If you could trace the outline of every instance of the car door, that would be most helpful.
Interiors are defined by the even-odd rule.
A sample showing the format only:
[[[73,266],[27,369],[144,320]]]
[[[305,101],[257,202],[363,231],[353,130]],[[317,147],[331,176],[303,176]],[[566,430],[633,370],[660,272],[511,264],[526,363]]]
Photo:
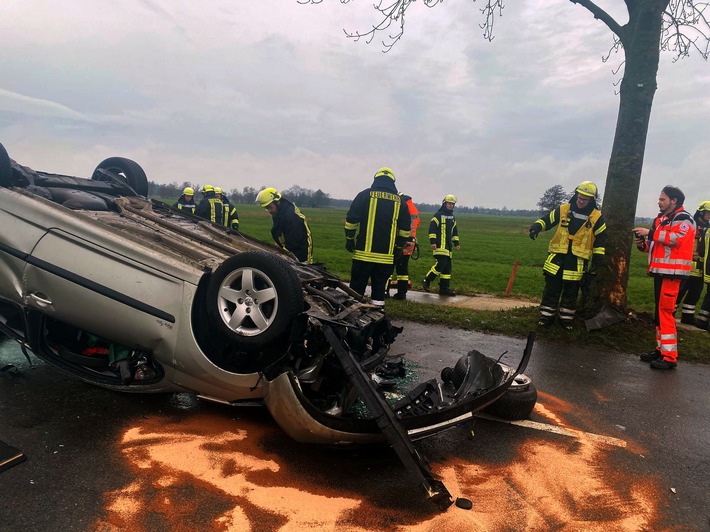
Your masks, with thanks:
[[[26,305],[62,322],[75,326],[96,335],[130,347],[139,346],[155,351],[170,353],[174,350],[177,332],[177,321],[182,304],[184,282],[179,276],[160,270],[159,255],[151,253],[139,244],[113,237],[102,238],[100,231],[78,235],[64,229],[51,228],[41,237],[27,259],[23,280],[23,288]]]

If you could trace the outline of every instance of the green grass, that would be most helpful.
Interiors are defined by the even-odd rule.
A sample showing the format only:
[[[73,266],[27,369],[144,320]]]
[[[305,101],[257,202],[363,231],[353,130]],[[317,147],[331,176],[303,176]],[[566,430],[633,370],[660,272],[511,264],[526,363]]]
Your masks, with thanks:
[[[536,330],[540,338],[554,342],[581,344],[630,353],[639,353],[651,350],[655,345],[655,334],[652,319],[654,307],[652,279],[646,275],[646,255],[634,253],[631,259],[627,301],[636,314],[624,322],[597,331],[587,332],[581,323],[576,323],[574,331],[566,332],[558,328],[537,329],[538,312],[536,308],[517,309],[509,311],[481,311],[390,300],[386,305],[390,317],[428,323],[436,323],[457,328],[524,337],[529,330]],[[535,242],[529,239],[527,229],[534,220],[517,217],[456,214],[462,249],[453,256],[452,288],[463,295],[488,294],[504,296],[516,260],[518,265],[510,296],[539,302],[544,285],[542,265],[547,255],[547,246],[552,233],[543,233]],[[345,209],[302,209],[308,220],[313,236],[315,261],[324,263],[329,270],[346,280],[350,277],[351,256],[344,248],[344,231]],[[239,204],[240,230],[254,237],[270,242],[271,217],[260,206]],[[679,329],[679,343],[681,359],[710,363],[710,336],[707,332]],[[416,288],[434,262],[428,243],[428,226],[432,213],[420,213],[422,220],[418,233],[421,250],[419,260],[410,261],[410,276]]]

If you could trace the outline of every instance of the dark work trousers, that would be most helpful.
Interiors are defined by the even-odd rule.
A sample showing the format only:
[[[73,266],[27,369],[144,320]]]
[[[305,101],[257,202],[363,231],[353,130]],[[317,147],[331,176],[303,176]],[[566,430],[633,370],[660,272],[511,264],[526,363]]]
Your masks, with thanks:
[[[449,289],[452,269],[452,259],[450,256],[440,255],[434,255],[436,262],[431,268],[424,279],[429,283],[433,282],[439,275],[440,277],[439,285],[440,291],[443,290]]]
[[[690,276],[682,282],[676,303],[676,307],[682,303],[682,316],[681,318],[683,323],[693,323],[697,304],[703,291],[704,283],[702,277],[694,277]]]
[[[581,285],[581,281],[563,281],[562,276],[563,270],[561,267],[557,274],[553,276],[545,272],[545,286],[543,292],[540,308],[541,321],[548,323],[553,323],[556,314],[559,313],[559,317],[561,324],[571,324],[575,316],[579,290]]]
[[[398,293],[404,294],[408,291],[409,283],[409,261],[412,255],[407,255],[401,254],[395,262],[394,270],[395,274],[391,277],[390,288],[396,288]]]
[[[352,260],[350,287],[363,296],[369,280],[371,287],[371,295],[372,303],[378,305],[384,305],[385,294],[386,286],[394,268],[394,264],[383,264],[356,260]]]
[[[710,330],[709,323],[710,325],[710,283],[707,283],[708,288],[706,291],[703,301],[701,309],[698,314],[695,325],[699,328],[703,329]]]

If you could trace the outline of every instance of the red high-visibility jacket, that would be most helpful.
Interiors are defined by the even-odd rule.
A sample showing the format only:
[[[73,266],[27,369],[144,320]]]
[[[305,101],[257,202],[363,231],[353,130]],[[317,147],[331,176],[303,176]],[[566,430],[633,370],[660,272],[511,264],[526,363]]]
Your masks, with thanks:
[[[695,222],[690,214],[682,206],[667,215],[659,214],[654,221],[648,236],[648,241],[641,250],[649,252],[649,261],[648,274],[654,276],[681,278],[689,276],[693,266],[693,249],[696,227]]]

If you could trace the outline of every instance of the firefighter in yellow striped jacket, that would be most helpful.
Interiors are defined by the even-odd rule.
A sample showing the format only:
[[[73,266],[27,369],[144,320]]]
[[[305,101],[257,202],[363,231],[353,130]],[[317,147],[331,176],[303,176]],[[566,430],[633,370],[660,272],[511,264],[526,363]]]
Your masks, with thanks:
[[[385,292],[388,280],[394,268],[395,256],[402,253],[403,246],[410,234],[410,215],[406,206],[398,192],[393,171],[386,166],[377,170],[371,187],[360,192],[354,199],[346,215],[345,232],[347,250],[353,254],[350,287],[358,293],[364,295],[369,280],[371,287],[372,304],[384,306]]]
[[[703,262],[703,282],[706,284],[707,288],[703,301],[701,309],[695,322],[696,327],[710,331],[710,225],[706,225],[699,229],[703,246],[702,254]]]
[[[576,311],[579,291],[585,274],[593,274],[605,252],[606,226],[603,215],[596,205],[597,187],[592,181],[585,181],[576,187],[575,192],[569,202],[561,205],[533,223],[530,228],[530,237],[533,241],[540,232],[557,227],[557,231],[551,240],[548,249],[549,254],[543,268],[545,282],[540,309],[539,325],[547,327],[553,324],[557,315],[563,329],[571,330]]]
[[[696,234],[693,251],[693,265],[688,278],[682,281],[675,308],[682,304],[681,324],[696,325],[695,315],[696,311],[696,306],[700,299],[704,286],[703,274],[704,268],[705,244],[704,239],[705,233],[704,229],[710,224],[710,201],[703,201],[698,207],[693,217],[696,224]],[[707,329],[708,316],[702,313],[698,327]]]
[[[439,276],[439,296],[455,296],[456,294],[450,287],[452,267],[452,255],[453,249],[460,250],[460,243],[457,224],[453,212],[457,200],[456,195],[445,195],[442,205],[432,218],[429,227],[429,240],[436,262],[431,268],[422,282],[424,291],[429,292],[431,283]]]

